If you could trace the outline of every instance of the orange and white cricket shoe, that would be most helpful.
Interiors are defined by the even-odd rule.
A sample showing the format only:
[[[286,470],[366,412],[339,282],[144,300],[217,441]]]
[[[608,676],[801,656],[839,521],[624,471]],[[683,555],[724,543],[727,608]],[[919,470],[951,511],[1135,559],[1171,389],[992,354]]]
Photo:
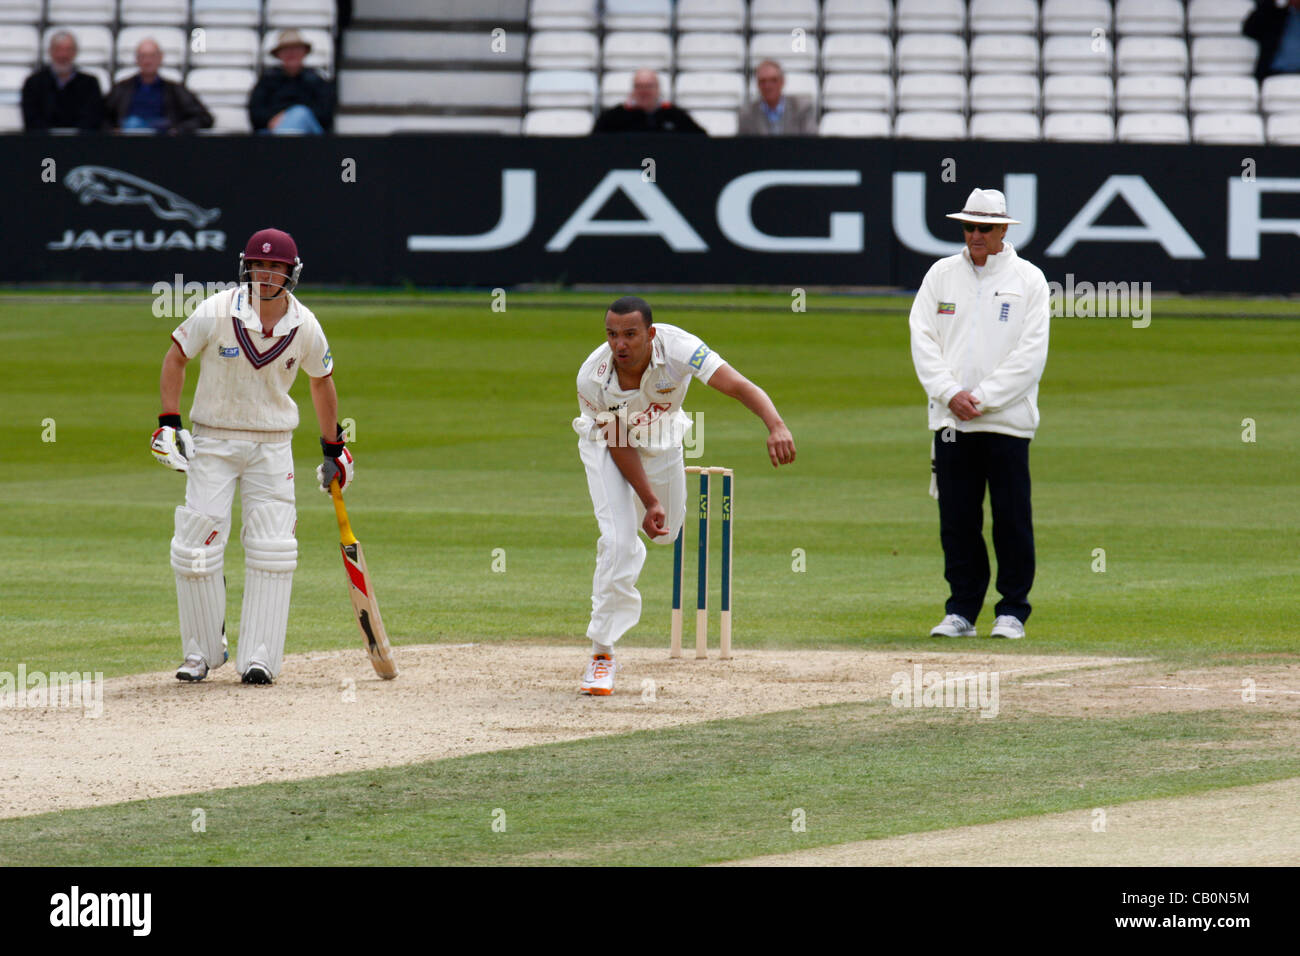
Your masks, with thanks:
[[[583,694],[599,696],[607,696],[612,694],[615,674],[617,665],[612,656],[601,654],[594,654],[588,664],[580,688]]]

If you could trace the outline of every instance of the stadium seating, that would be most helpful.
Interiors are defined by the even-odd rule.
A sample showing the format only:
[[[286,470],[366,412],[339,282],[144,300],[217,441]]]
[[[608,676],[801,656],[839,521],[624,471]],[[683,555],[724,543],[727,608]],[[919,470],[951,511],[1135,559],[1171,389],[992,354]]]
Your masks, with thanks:
[[[1192,36],[1240,36],[1242,24],[1254,7],[1252,0],[1191,0],[1187,11],[1188,31]]]
[[[192,18],[196,25],[206,27],[214,26],[257,27],[262,15],[262,0],[192,0]]]
[[[966,23],[966,6],[964,0],[898,0],[895,15],[898,33],[921,32],[958,33],[964,30]]]
[[[0,32],[0,64],[22,65],[31,68],[41,60],[41,40],[38,30],[35,26],[17,25],[7,25]]]
[[[1032,141],[1041,139],[1041,130],[1037,114],[1030,112],[984,112],[972,114],[970,125],[970,138],[980,140]]]
[[[673,49],[670,37],[666,34],[655,32],[613,32],[605,35],[602,47],[602,64],[607,69],[630,70],[642,69],[669,70],[673,64]]]
[[[1277,75],[1266,77],[1261,86],[1261,101],[1264,112],[1268,114],[1287,112],[1300,112],[1300,73],[1290,75]]]
[[[888,37],[869,33],[837,33],[826,36],[822,51],[822,67],[828,73],[843,71],[865,73],[885,73],[891,70],[893,62],[893,47]]]
[[[23,66],[0,65],[0,104],[11,104],[20,102],[21,89],[30,71],[27,67]]]
[[[823,28],[827,33],[842,32],[859,32],[881,34],[888,34],[893,22],[893,8],[890,0],[825,0],[822,10]],[[870,119],[867,123],[875,123]]]
[[[743,71],[745,66],[746,47],[743,37],[739,34],[701,32],[680,34],[676,48],[676,62],[678,70]]]
[[[1036,0],[971,0],[969,12],[970,29],[973,34],[991,33],[996,34],[1033,34],[1037,32],[1039,8]]]
[[[820,7],[817,0],[751,0],[750,9],[750,29],[755,32],[781,32],[788,33],[799,28],[811,34],[817,30],[820,19]]]
[[[1121,142],[1144,143],[1187,143],[1190,138],[1190,128],[1186,116],[1181,113],[1164,112],[1160,113],[1134,113],[1126,113],[1120,117],[1117,127],[1117,137]]]
[[[1198,113],[1193,119],[1192,136],[1194,142],[1210,144],[1263,144],[1265,140],[1265,126],[1259,114],[1239,112]]]
[[[1300,145],[1300,112],[1288,112],[1269,115],[1267,123],[1267,138],[1269,143],[1279,145]]]
[[[0,0],[0,24],[9,24],[13,23],[30,25],[37,24],[41,18],[43,6],[43,0]]]
[[[898,112],[895,123],[895,136],[902,139],[946,140],[960,140],[966,138],[966,122],[963,114],[958,112],[918,111]]]
[[[733,137],[737,135],[738,125],[738,114],[732,110],[696,110],[692,112],[693,119],[712,137]]]
[[[823,114],[819,126],[819,135],[833,137],[878,138],[889,138],[891,134],[891,126],[888,112],[831,111]]]
[[[535,71],[529,75],[526,84],[527,105],[530,110],[556,108],[593,110],[597,99],[598,82],[594,71],[558,71]]]
[[[21,109],[19,105],[0,104],[0,133],[11,132],[20,132],[23,128],[23,123]]]
[[[1258,112],[1260,97],[1259,82],[1252,76],[1227,76],[1207,75],[1193,77],[1188,87],[1188,97],[1190,108],[1194,113],[1213,112],[1233,112],[1251,114]]]
[[[1046,77],[1043,84],[1043,109],[1045,113],[1061,112],[1110,113],[1114,103],[1114,85],[1109,77],[1092,75],[1054,74]]]
[[[628,31],[651,30],[667,32],[671,29],[672,19],[672,0],[605,0],[603,23],[605,29],[613,31]]]
[[[676,28],[680,31],[713,31],[718,32],[746,29],[748,8],[744,0],[677,0],[676,17]]]
[[[1044,139],[1061,142],[1112,142],[1115,138],[1115,123],[1109,113],[1097,112],[1074,112],[1065,111],[1045,114],[1043,125]]]
[[[121,0],[119,11],[121,22],[125,25],[147,25],[184,27],[189,19],[189,0]]]
[[[548,136],[584,136],[590,133],[594,120],[593,114],[588,110],[555,109],[531,111],[525,115],[523,123],[523,135]]]
[[[1037,113],[1040,100],[1039,82],[1036,76],[1024,74],[988,74],[973,75],[970,86],[970,107],[973,112],[998,112]]]
[[[216,27],[204,29],[201,35],[202,44],[191,44],[200,48],[190,50],[189,62],[192,67],[232,67],[252,69],[257,65],[259,40],[255,30],[235,27]]]
[[[678,74],[673,100],[675,104],[689,111],[702,109],[715,110],[738,110],[746,100],[743,75],[735,72],[692,72]]]
[[[1179,112],[1186,109],[1187,99],[1187,86],[1181,76],[1163,75],[1127,75],[1119,78],[1116,84],[1116,104],[1120,112]]]
[[[823,81],[821,100],[823,108],[830,111],[885,113],[892,111],[894,99],[894,86],[890,77],[884,73],[874,74],[839,73],[827,75]]]

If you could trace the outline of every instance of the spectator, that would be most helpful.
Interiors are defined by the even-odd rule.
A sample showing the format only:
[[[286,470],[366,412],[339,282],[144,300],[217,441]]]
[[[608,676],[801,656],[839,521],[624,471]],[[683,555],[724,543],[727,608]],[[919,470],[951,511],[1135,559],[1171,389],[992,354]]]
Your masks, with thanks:
[[[249,109],[251,124],[255,131],[279,134],[306,134],[319,135],[332,127],[334,108],[333,85],[313,69],[304,67],[304,60],[312,48],[296,29],[281,31],[271,54],[280,60],[281,66],[266,69],[250,94]]]
[[[1261,81],[1270,75],[1281,73],[1300,73],[1300,0],[1257,0],[1256,8],[1246,19],[1243,25],[1244,35],[1257,41],[1260,47],[1254,75]]]
[[[811,102],[802,97],[788,97],[783,94],[785,78],[781,66],[774,60],[765,60],[757,66],[756,75],[760,98],[742,109],[739,119],[739,136],[809,136],[817,134],[817,118]]]
[[[77,71],[75,61],[78,50],[75,37],[67,31],[58,31],[50,38],[49,49],[50,63],[29,76],[23,86],[21,99],[25,130],[29,132],[60,128],[73,128],[84,131],[100,130],[103,122],[103,100],[98,81],[93,76]]]
[[[595,122],[593,133],[657,132],[706,134],[703,130],[687,112],[660,99],[660,88],[657,72],[644,68],[634,74],[631,94],[626,102],[603,111]]]
[[[173,134],[211,128],[214,123],[213,117],[194,94],[182,84],[169,81],[158,75],[164,54],[153,38],[145,38],[138,44],[135,55],[139,73],[123,79],[114,85],[105,100],[106,123],[109,129],[138,130],[151,130]]]

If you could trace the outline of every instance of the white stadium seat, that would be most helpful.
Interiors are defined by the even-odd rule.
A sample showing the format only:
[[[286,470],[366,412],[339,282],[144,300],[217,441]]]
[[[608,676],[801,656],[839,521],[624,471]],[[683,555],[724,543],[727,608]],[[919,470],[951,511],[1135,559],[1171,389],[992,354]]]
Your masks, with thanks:
[[[967,46],[959,36],[946,34],[914,34],[900,36],[895,53],[897,68],[900,73],[915,72],[948,72],[965,73]]]
[[[751,0],[749,12],[751,32],[789,32],[795,29],[802,29],[811,34],[817,30],[820,17],[820,10],[817,0]]]
[[[189,45],[188,36],[185,31],[177,27],[156,27],[134,26],[124,28],[119,31],[116,38],[116,61],[118,66],[129,65],[134,70],[136,47],[146,38],[153,39],[159,46],[162,52],[164,65],[183,69]]]
[[[1109,75],[1112,71],[1112,45],[1103,38],[1097,41],[1087,34],[1070,34],[1046,37],[1041,54],[1044,71],[1049,74],[1096,74]]]
[[[1195,114],[1192,126],[1192,138],[1194,142],[1206,144],[1239,144],[1262,145],[1265,141],[1265,126],[1261,117],[1254,113],[1228,112],[1212,112]]]
[[[528,65],[530,69],[550,69],[595,70],[599,59],[599,45],[595,33],[572,31],[541,31],[531,35],[528,48]],[[537,122],[548,122],[546,117]]]
[[[649,30],[668,32],[672,25],[672,0],[605,0],[604,7],[603,25],[606,30],[630,31]]]
[[[1008,34],[983,34],[972,38],[970,49],[970,67],[972,73],[1038,73],[1039,44],[1035,36]]]
[[[1191,111],[1195,113],[1212,112],[1231,112],[1254,113],[1259,110],[1260,92],[1259,84],[1254,76],[1236,76],[1206,75],[1193,77],[1188,87],[1188,98]]]
[[[555,108],[569,108],[591,110],[596,106],[598,85],[595,72],[586,71],[534,71],[528,75],[526,82],[526,101],[529,109]]]
[[[967,97],[966,79],[959,74],[925,73],[913,73],[900,76],[896,87],[896,100],[899,111],[946,111],[961,112],[965,110]]]
[[[1079,75],[1075,74],[1054,74],[1045,78],[1043,89],[1043,112],[1079,113],[1110,112],[1114,101],[1114,85],[1108,76]]]
[[[58,25],[47,28],[43,36],[41,46],[41,54],[43,61],[48,63],[49,39],[57,32],[66,31],[72,34],[77,41],[78,51],[76,60],[77,66],[105,66],[111,62],[113,54],[113,40],[112,33],[108,27],[96,24],[86,25]]]
[[[50,22],[56,22],[105,25],[113,22],[117,15],[117,0],[48,0],[46,16]]]
[[[1115,12],[1115,31],[1122,36],[1138,34],[1143,35],[1181,36],[1184,29],[1184,6],[1181,0],[1117,0]]]
[[[747,9],[744,0],[678,0],[676,11],[676,26],[679,31],[741,31],[745,29]]]
[[[819,135],[829,137],[889,138],[891,131],[890,117],[886,112],[831,111],[822,115],[819,126]]]
[[[792,73],[786,72],[783,93],[789,95],[798,96],[810,101],[816,111],[820,102],[820,90],[815,74],[802,72]],[[760,97],[758,90],[756,77],[751,74],[748,97],[750,102],[756,102]]]
[[[743,37],[737,33],[714,33],[699,32],[680,34],[677,41],[676,54],[677,70],[726,71],[742,71],[745,67],[746,47]]]
[[[529,25],[532,30],[595,30],[597,25],[596,0],[531,0],[529,16]]]
[[[706,132],[711,137],[736,137],[740,120],[736,111],[727,110],[699,110],[692,113],[692,117]]]
[[[1044,35],[1078,35],[1091,36],[1094,30],[1099,29],[1110,32],[1113,11],[1110,0],[1045,0],[1042,11],[1042,27]]]
[[[1033,0],[972,0],[969,13],[971,33],[1007,33],[1036,34],[1038,26],[1038,4]]]
[[[193,0],[192,14],[195,25],[204,27],[221,26],[232,26],[250,28],[258,26],[261,19],[262,9],[262,0]]]
[[[627,101],[631,94],[634,71],[608,71],[603,74],[600,84],[600,107],[603,109],[618,105]],[[671,74],[658,73],[661,100],[672,101],[674,92]]]
[[[895,137],[907,139],[940,140],[960,140],[966,138],[966,122],[962,113],[953,112],[915,111],[913,112],[901,112],[896,116]]]
[[[1116,102],[1118,110],[1123,113],[1134,112],[1179,112],[1186,109],[1187,95],[1187,85],[1181,76],[1137,74],[1121,76],[1116,83]]]
[[[896,22],[899,33],[916,32],[958,33],[965,29],[966,6],[964,0],[898,0],[896,11]]]
[[[602,62],[605,69],[632,70],[640,69],[671,70],[673,63],[673,49],[671,39],[666,33],[652,32],[612,32],[605,35],[602,53]]]
[[[1039,82],[1037,76],[1022,74],[981,74],[972,77],[970,87],[970,107],[972,112],[1001,113],[1037,112],[1040,100]],[[972,138],[977,138],[972,125]]]
[[[311,46],[311,51],[304,60],[304,65],[317,70],[328,76],[333,73],[333,40],[330,31],[318,28],[305,28],[298,31]],[[270,53],[278,40],[281,30],[268,30],[261,41],[261,61],[263,67],[278,65],[278,60]]]
[[[0,23],[7,24],[14,23],[30,25],[35,25],[41,20],[43,0],[0,0]]]
[[[893,83],[889,75],[883,73],[873,74],[837,73],[827,75],[823,81],[821,103],[826,110],[857,112],[891,112],[893,107]]]
[[[771,59],[780,63],[784,72],[815,72],[817,68],[819,47],[816,36],[810,34],[802,39],[802,51],[796,51],[794,47],[795,39],[788,33],[754,33],[751,38],[748,51],[748,62],[751,72],[762,60]]]
[[[1121,74],[1137,73],[1185,75],[1187,68],[1187,45],[1181,38],[1158,36],[1122,36],[1116,46],[1116,57],[1117,71]]]
[[[466,134],[482,135],[486,134],[520,136],[522,128],[522,118],[517,116],[464,114],[448,115],[359,113],[342,113],[336,118],[335,130],[339,135],[380,136],[409,133]]]
[[[827,33],[840,32],[868,32],[888,35],[893,19],[893,9],[891,0],[825,0],[823,7],[823,28]]]
[[[274,30],[312,28],[333,29],[336,22],[336,0],[266,0],[265,17],[267,27]]]
[[[1286,145],[1300,145],[1300,111],[1294,112],[1276,113],[1268,117],[1267,125],[1267,136],[1269,144]]]
[[[1197,38],[1192,41],[1192,71],[1198,74],[1212,73],[1216,74],[1245,75],[1253,74],[1258,53],[1258,43],[1252,39],[1244,37],[1226,37],[1215,36]]]
[[[1193,37],[1214,35],[1221,36],[1241,36],[1243,23],[1254,7],[1252,0],[1191,0],[1188,9],[1188,31]]]
[[[202,31],[193,36],[190,46],[189,59],[190,67],[234,67],[250,69],[257,67],[259,53],[257,32],[251,28],[229,27],[197,28]]]
[[[24,125],[20,105],[0,105],[0,133],[9,132],[22,132]]]
[[[229,68],[202,68],[191,70],[186,78],[186,86],[208,106],[246,106],[250,92],[256,81],[256,75],[253,71]]]
[[[595,120],[591,112],[584,110],[555,109],[529,111],[523,119],[523,136],[585,136],[590,133]]]
[[[184,27],[189,19],[189,0],[121,0],[119,16],[124,25],[165,25],[179,27]]]
[[[836,33],[825,36],[822,49],[822,66],[828,72],[838,72],[842,71],[867,73],[888,72],[892,68],[893,48],[888,37],[869,33]]]
[[[1031,112],[982,112],[972,114],[970,125],[970,138],[978,140],[1009,141],[1035,141],[1041,138],[1041,130],[1037,115]]]
[[[674,104],[688,110],[737,110],[743,105],[745,98],[744,76],[738,72],[692,72],[676,74]]]
[[[209,107],[209,111],[212,115],[214,120],[213,132],[240,134],[252,133],[250,117],[246,108],[222,106],[224,107]]]
[[[32,66],[41,60],[42,51],[39,33],[36,27],[25,25],[7,25],[0,32],[0,64]]]
[[[1287,112],[1300,112],[1300,74],[1279,74],[1264,78],[1261,88],[1261,105],[1264,112],[1269,114]]]
[[[1185,115],[1181,113],[1129,113],[1121,116],[1118,124],[1117,135],[1120,142],[1139,143],[1165,143],[1178,144],[1187,143],[1190,139],[1190,129]]]
[[[1059,142],[1112,142],[1115,137],[1114,121],[1108,113],[1096,112],[1058,112],[1045,114],[1043,126],[1044,139]]]
[[[21,89],[31,71],[26,66],[6,65],[0,65],[0,103],[6,104],[19,103],[21,96]]]
[[[165,64],[159,68],[159,73],[164,79],[174,83],[183,83],[183,76],[181,71]],[[133,64],[119,67],[113,74],[111,79],[114,84],[138,73],[138,67]]]

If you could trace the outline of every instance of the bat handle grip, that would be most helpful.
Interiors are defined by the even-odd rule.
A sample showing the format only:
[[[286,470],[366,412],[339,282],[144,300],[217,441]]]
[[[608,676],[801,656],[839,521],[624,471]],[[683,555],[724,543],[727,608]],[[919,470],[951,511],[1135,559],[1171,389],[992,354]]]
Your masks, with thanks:
[[[358,541],[352,531],[343,500],[342,493],[336,478],[330,483],[330,491],[339,527],[341,543],[345,545],[353,544]]]

